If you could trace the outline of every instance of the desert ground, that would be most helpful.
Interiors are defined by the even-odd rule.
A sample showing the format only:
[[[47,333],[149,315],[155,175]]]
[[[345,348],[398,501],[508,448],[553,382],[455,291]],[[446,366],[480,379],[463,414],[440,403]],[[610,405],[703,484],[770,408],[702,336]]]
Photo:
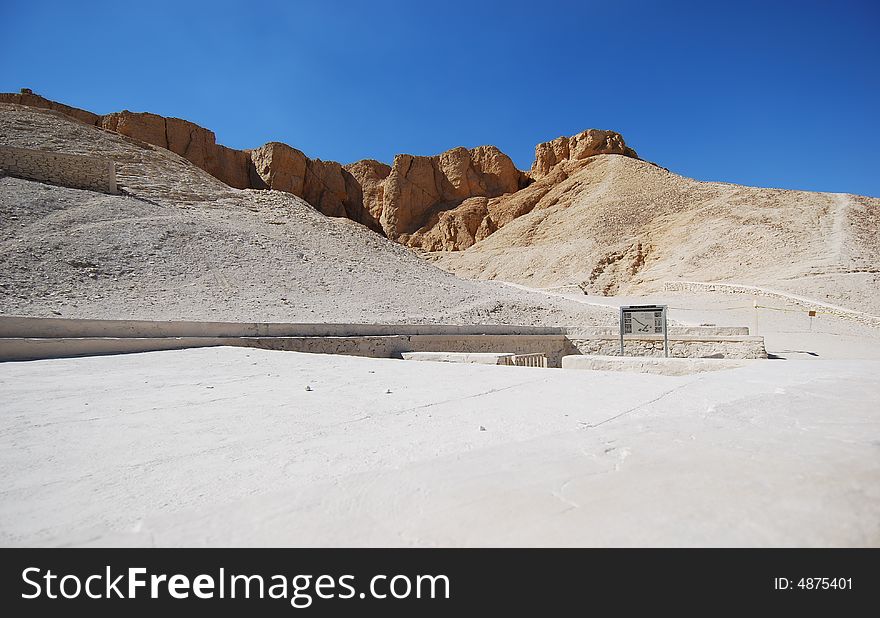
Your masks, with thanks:
[[[388,324],[616,326],[621,304],[665,304],[673,325],[745,326],[763,338],[768,356],[737,368],[682,376],[423,362],[226,347],[0,363],[0,544],[10,546],[880,546],[880,200],[861,196],[764,189],[695,181],[641,159],[612,131],[590,131],[538,145],[533,170],[521,173],[493,147],[452,150],[434,157],[398,156],[391,165],[366,160],[345,166],[312,160],[284,145],[268,144],[252,151],[223,150],[192,125],[184,147],[169,130],[185,121],[126,113],[102,116],[10,95],[0,99],[0,146],[105,157],[114,162],[121,193],[114,195],[0,174],[0,317]],[[674,290],[668,281],[736,284],[774,291],[774,295]],[[212,164],[217,152],[252,169]]]

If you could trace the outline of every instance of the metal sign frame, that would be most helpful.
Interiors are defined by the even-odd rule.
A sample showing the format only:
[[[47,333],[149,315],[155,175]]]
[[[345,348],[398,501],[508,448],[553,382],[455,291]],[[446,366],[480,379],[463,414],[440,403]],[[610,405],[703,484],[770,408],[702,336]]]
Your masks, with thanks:
[[[625,323],[627,314],[651,312],[654,312],[655,326],[654,331],[646,334],[657,334],[657,319],[659,319],[664,341],[664,353],[665,357],[669,357],[669,348],[667,324],[667,305],[635,305],[633,306],[620,306],[620,313],[619,327],[620,337],[620,357],[625,355],[624,339],[625,331]],[[625,334],[631,336],[635,333],[632,332],[631,318],[630,319],[630,332]],[[660,313],[659,317],[655,314]]]

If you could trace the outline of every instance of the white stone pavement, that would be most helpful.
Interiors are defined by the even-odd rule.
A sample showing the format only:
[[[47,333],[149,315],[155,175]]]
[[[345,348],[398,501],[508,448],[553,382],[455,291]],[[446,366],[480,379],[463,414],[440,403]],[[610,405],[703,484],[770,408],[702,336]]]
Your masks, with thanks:
[[[112,356],[0,364],[0,544],[27,545],[563,546],[859,546],[880,544],[880,361],[766,361],[738,369],[678,377],[602,372],[413,362],[232,348],[208,348]]]

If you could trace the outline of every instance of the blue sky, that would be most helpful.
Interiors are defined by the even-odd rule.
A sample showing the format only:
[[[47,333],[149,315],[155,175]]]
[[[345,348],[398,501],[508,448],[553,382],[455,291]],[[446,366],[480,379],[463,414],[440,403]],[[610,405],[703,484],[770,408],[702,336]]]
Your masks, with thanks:
[[[752,185],[880,195],[880,1],[655,2],[641,1],[520,2],[394,1],[184,2],[68,2],[0,0],[0,91],[29,87],[45,96],[100,113],[126,109],[183,117],[214,130],[220,143],[239,148],[255,147],[270,140],[285,141],[312,156],[344,162],[370,157],[390,162],[395,153],[433,154],[458,145],[496,144],[522,168],[530,166],[536,143],[592,127],[619,130],[641,156],[687,176]]]

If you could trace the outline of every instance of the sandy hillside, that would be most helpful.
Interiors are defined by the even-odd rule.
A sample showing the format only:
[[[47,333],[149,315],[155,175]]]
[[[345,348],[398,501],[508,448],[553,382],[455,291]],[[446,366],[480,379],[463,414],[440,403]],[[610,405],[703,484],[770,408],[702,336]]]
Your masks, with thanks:
[[[49,110],[0,102],[0,144],[111,157],[126,195],[117,197],[0,177],[0,212],[2,216],[0,312],[64,316],[321,321],[437,321],[580,324],[613,319],[613,312],[494,284],[462,281],[422,262],[412,252],[344,218],[328,217],[297,195],[276,190],[234,189],[171,150]],[[605,295],[655,293],[669,280],[722,281],[772,288],[880,315],[880,198],[756,188],[686,179],[638,158],[617,133],[592,130],[537,145],[535,163],[528,174],[515,170],[505,154],[491,150],[487,169],[499,167],[510,186],[484,195],[482,180],[475,189],[440,164],[457,170],[477,155],[457,148],[437,157],[397,157],[393,168],[379,163],[384,181],[354,167],[363,196],[385,195],[382,208],[370,204],[370,213],[414,228],[427,216],[427,223],[411,234],[391,236],[449,272],[466,279],[508,281],[526,286]],[[406,187],[426,185],[418,171],[440,183],[429,200],[415,200]]]
[[[431,253],[429,257],[444,268],[466,277],[504,280],[539,288],[567,286],[595,295],[656,291],[668,280],[725,281],[772,287],[880,314],[880,199],[848,195],[753,188],[729,184],[702,182],[684,178],[642,160],[614,155],[602,155],[561,163],[564,172],[557,178],[546,178],[504,199],[521,201],[538,200],[533,209],[464,251]]]
[[[104,318],[333,322],[448,322],[453,323],[590,324],[614,319],[613,311],[535,295],[495,283],[464,281],[420,260],[412,252],[349,220],[326,217],[294,195],[282,192],[232,189],[172,152],[82,123],[55,112],[3,103],[0,107],[0,144],[108,157],[116,161],[118,178],[127,195],[114,196],[0,176],[0,314]]]

